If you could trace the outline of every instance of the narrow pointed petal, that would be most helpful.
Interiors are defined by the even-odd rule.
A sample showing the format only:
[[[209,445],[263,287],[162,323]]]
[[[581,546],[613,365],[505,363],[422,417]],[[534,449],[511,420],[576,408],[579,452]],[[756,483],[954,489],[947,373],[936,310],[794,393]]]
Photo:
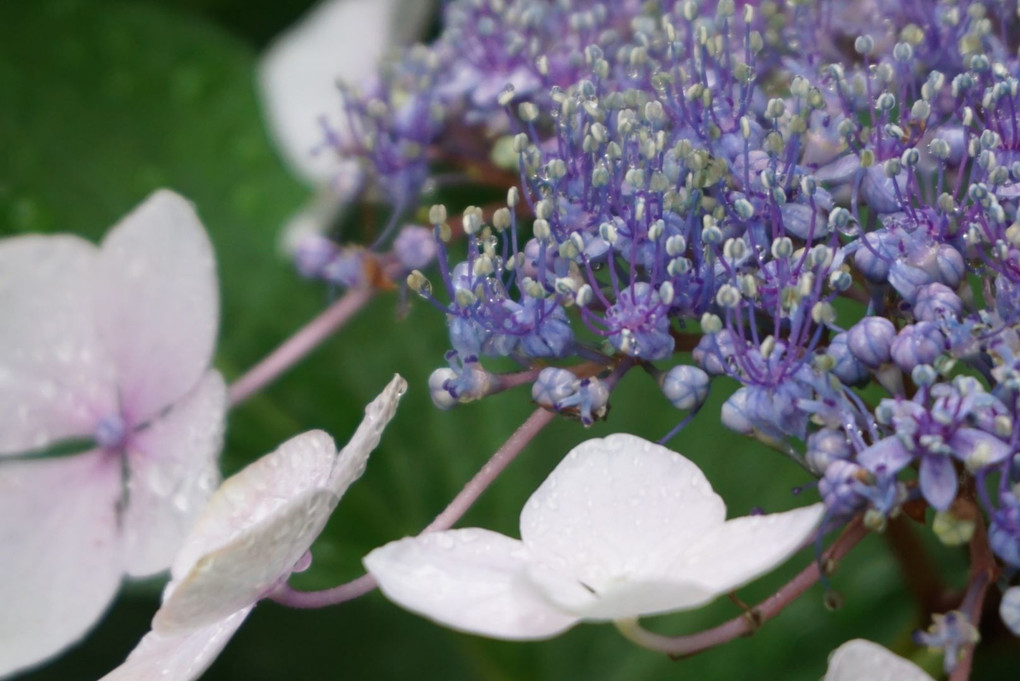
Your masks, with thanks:
[[[731,591],[774,569],[811,539],[824,514],[825,506],[821,503],[781,513],[736,518],[728,521],[689,546],[683,558],[672,566],[669,573],[678,583],[691,582],[702,586],[718,595]],[[696,607],[702,603],[683,604],[683,607]]]
[[[890,473],[894,473],[900,470],[911,462],[912,457],[897,437],[892,436],[880,440],[864,450],[858,456],[859,463],[873,472],[877,472],[881,468]]]
[[[287,576],[321,531],[337,502],[337,496],[327,486],[336,455],[333,440],[322,431],[312,431],[295,437],[225,481],[210,499],[175,560],[163,605],[153,621],[154,631],[162,635],[179,634],[211,623],[255,602]]]
[[[365,416],[349,442],[339,453],[336,466],[331,475],[330,487],[338,497],[342,496],[350,485],[363,474],[370,454],[378,445],[383,431],[394,416],[400,400],[407,388],[407,382],[400,375],[395,375],[379,396],[374,399],[365,409]]]
[[[199,678],[212,663],[242,623],[250,611],[250,606],[224,619],[181,636],[165,637],[153,632],[147,633],[122,665],[103,677],[101,681],[189,681]]]
[[[571,627],[578,619],[551,606],[532,589],[522,573],[532,564],[528,553],[520,541],[484,529],[470,528],[429,534],[396,541],[374,550],[365,557],[364,564],[389,599],[401,606],[441,624],[461,631],[510,640],[531,640],[549,638]]]
[[[844,643],[830,655],[828,669],[823,681],[934,681],[931,677],[914,664],[892,653],[880,645],[861,639],[856,639]]]
[[[0,241],[0,455],[40,449],[66,437],[90,437],[98,420],[116,409],[116,394],[112,364],[101,343],[94,320],[93,303],[98,252],[93,245],[75,236],[19,236]]]
[[[171,191],[161,190],[153,194],[108,233],[101,246],[96,312],[101,335],[117,366],[119,392],[128,425],[139,426],[190,391],[209,367],[215,341],[219,314],[218,287],[214,255],[207,235],[190,202]]]
[[[341,95],[335,86],[339,80],[356,86],[375,74],[380,58],[396,40],[407,41],[418,35],[424,26],[432,3],[421,0],[402,2],[395,0],[332,0],[319,4],[271,46],[259,67],[259,81],[271,133],[292,170],[310,184],[328,185],[338,172],[339,164],[335,151],[330,149],[314,152],[322,146],[324,136],[319,121],[322,116],[331,121],[342,135],[346,133]]]
[[[120,465],[103,453],[96,451],[71,457],[29,461],[0,461],[0,605],[0,677],[50,658],[80,639],[98,620],[114,596],[121,579],[121,560],[117,537],[116,505],[121,495]]]
[[[529,499],[521,515],[521,531],[524,544],[552,568],[575,577],[600,594],[620,578],[638,579],[644,574],[656,580],[693,540],[725,521],[725,506],[696,465],[677,453],[632,435],[615,434],[603,439],[592,439],[574,448]]]
[[[159,417],[151,426],[131,438],[128,455],[130,463],[127,482],[128,504],[121,519],[127,573],[142,577],[167,568],[219,481],[217,457],[222,445],[226,407],[226,390],[222,377],[216,372],[208,372],[193,391],[176,404],[166,416]]]
[[[924,456],[921,461],[919,469],[919,479],[921,491],[925,499],[937,510],[947,510],[956,496],[958,488],[958,478],[951,458],[939,455]]]

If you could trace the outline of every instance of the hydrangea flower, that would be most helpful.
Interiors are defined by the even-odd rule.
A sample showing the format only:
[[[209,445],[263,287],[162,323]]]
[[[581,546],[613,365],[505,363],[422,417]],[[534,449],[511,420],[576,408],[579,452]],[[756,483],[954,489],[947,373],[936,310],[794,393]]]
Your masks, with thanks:
[[[932,677],[912,663],[892,653],[880,645],[861,639],[854,639],[843,644],[830,655],[828,669],[823,681],[860,681],[864,679],[871,681],[933,681]]]
[[[334,150],[324,148],[322,121],[329,119],[338,130],[337,118],[343,118],[343,97],[337,87],[339,81],[355,86],[373,77],[386,50],[395,45],[404,44],[421,34],[432,10],[432,2],[424,0],[328,0],[317,5],[293,27],[275,40],[259,63],[259,82],[269,130],[275,140],[283,158],[294,174],[320,191],[315,200],[291,218],[283,233],[284,247],[290,250],[307,247],[306,241],[325,229],[344,203],[352,199],[361,185],[362,173],[356,160],[339,158]]]
[[[699,607],[763,574],[786,559],[812,536],[823,512],[821,503],[783,513],[725,520],[725,506],[696,465],[677,453],[632,435],[615,434],[603,439],[592,439],[574,448],[526,503],[521,515],[521,541],[479,527],[432,533],[393,542],[371,552],[363,561],[385,595],[399,605],[456,629],[511,640],[541,639],[557,635],[580,621],[617,620]]]
[[[100,616],[114,596],[123,575],[146,576],[166,569],[219,478],[215,459],[221,445],[226,401],[221,375],[209,369],[218,323],[217,279],[212,247],[190,203],[166,190],[156,192],[112,229],[98,247],[73,235],[17,236],[0,242],[0,544],[5,548],[0,567],[0,675],[30,666],[57,653],[80,638]],[[60,454],[76,444],[83,453]]]
[[[338,453],[332,437],[321,431],[311,431],[295,437],[225,481],[211,499],[174,560],[169,581],[149,632],[122,665],[104,677],[104,681],[185,681],[199,677],[215,659],[256,603],[287,581],[292,572],[305,569],[309,563],[308,551],[348,487],[363,473],[370,453],[377,446],[384,428],[391,421],[407,383],[398,374],[366,409],[363,421],[346,447]]]

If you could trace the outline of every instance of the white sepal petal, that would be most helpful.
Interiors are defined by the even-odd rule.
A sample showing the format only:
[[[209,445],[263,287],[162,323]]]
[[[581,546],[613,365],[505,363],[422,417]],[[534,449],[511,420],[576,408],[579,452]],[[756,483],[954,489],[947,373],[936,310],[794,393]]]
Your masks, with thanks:
[[[1003,622],[1015,636],[1020,637],[1020,586],[1014,586],[1007,589],[1003,594],[999,610],[1000,616]]]
[[[116,392],[112,362],[99,337],[94,316],[94,298],[98,251],[94,245],[71,235],[45,236],[29,235],[4,239],[0,244],[0,455],[40,449],[67,437],[90,437],[99,418],[116,411]]]
[[[198,678],[212,663],[242,623],[253,606],[249,606],[224,619],[181,636],[164,637],[154,632],[147,633],[122,665],[103,677],[102,681],[191,681]]]
[[[588,440],[573,449],[529,499],[521,515],[521,535],[526,546],[546,564],[571,574],[598,593],[608,590],[621,575],[662,581],[667,567],[698,537],[725,521],[725,506],[696,465],[669,449],[629,434],[614,434],[602,439]]]
[[[371,552],[364,559],[365,565],[387,597],[401,606],[442,624],[462,631],[512,640],[531,640],[551,637],[571,627],[579,619],[557,609],[540,597],[523,574],[532,560],[521,542],[487,530],[471,528],[427,534],[390,543]]]
[[[729,520],[692,544],[673,566],[671,572],[677,581],[687,581],[702,585],[718,595],[740,587],[782,563],[809,540],[823,517],[825,508],[819,503],[786,512],[766,515],[747,516]]]
[[[129,575],[143,576],[163,570],[169,565],[220,479],[217,459],[222,443],[227,403],[225,385],[219,373],[211,370],[196,387],[149,427],[132,437],[128,448],[129,466],[127,478],[127,493],[129,501],[121,519],[126,569]]]
[[[0,575],[0,677],[52,657],[81,638],[100,617],[118,590],[122,572],[117,533],[116,506],[121,497],[120,463],[103,452],[95,451],[80,455],[40,460],[0,462],[0,544],[3,548]]]
[[[878,644],[862,639],[854,639],[843,644],[830,654],[828,669],[823,681],[934,681],[931,677],[914,664],[894,654]]]
[[[171,191],[161,190],[154,193],[118,223],[102,241],[96,298],[96,312],[101,338],[109,350],[118,373],[118,389],[126,421],[131,427],[144,423],[192,389],[207,370],[212,356],[219,319],[218,287],[214,252],[205,231],[189,201]]]

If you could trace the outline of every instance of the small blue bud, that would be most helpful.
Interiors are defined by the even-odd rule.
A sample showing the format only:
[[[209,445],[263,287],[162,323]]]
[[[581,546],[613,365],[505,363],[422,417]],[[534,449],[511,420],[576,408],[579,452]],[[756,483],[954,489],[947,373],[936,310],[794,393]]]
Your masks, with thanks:
[[[823,428],[808,436],[806,443],[807,448],[806,460],[812,471],[819,475],[823,475],[833,461],[848,459],[853,453],[844,431],[833,428]]]
[[[920,322],[916,324],[905,326],[892,341],[890,347],[890,355],[893,361],[905,372],[911,372],[917,365],[932,365],[938,357],[946,351],[946,343],[945,338],[937,325],[932,322]]]
[[[690,365],[679,365],[672,368],[660,378],[661,387],[666,397],[677,409],[686,410],[694,409],[701,406],[709,393],[710,377],[705,371]]]
[[[853,326],[847,333],[847,343],[850,353],[868,368],[877,368],[890,360],[890,350],[891,344],[896,335],[895,326],[886,318],[871,316],[863,319]]]
[[[915,320],[935,322],[947,319],[957,319],[963,310],[963,302],[954,291],[944,284],[936,282],[920,287],[918,290],[913,309]]]

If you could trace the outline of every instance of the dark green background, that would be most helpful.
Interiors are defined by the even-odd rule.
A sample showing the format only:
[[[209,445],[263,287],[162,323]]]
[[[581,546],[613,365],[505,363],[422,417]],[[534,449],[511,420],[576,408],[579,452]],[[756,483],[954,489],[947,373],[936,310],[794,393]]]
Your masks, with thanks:
[[[300,280],[275,248],[279,226],[309,197],[281,166],[264,132],[253,79],[257,53],[310,3],[265,0],[201,0],[110,2],[95,0],[0,0],[0,231],[72,231],[96,237],[158,186],[172,187],[195,202],[219,254],[223,310],[217,366],[232,380],[329,303],[329,291]],[[609,625],[584,625],[548,643],[509,644],[453,633],[396,608],[376,593],[342,606],[315,612],[290,611],[269,602],[258,607],[204,679],[276,680],[281,679],[598,679],[818,679],[829,652],[847,638],[867,636],[903,651],[915,614],[881,538],[872,537],[847,561],[832,581],[847,603],[836,613],[825,611],[819,586],[755,636],[676,663],[628,644]],[[360,574],[360,556],[381,543],[419,531],[445,504],[532,409],[523,389],[445,413],[432,408],[424,383],[447,349],[443,320],[430,308],[413,300],[409,315],[398,321],[398,298],[388,294],[267,391],[231,413],[223,467],[228,474],[304,429],[325,428],[342,443],[358,422],[364,404],[398,371],[412,386],[363,479],[351,489],[314,551],[315,566],[298,581],[303,586],[327,586]],[[515,534],[518,511],[528,495],[570,447],[588,437],[624,430],[657,439],[678,420],[646,375],[634,373],[614,396],[610,421],[586,431],[574,422],[558,422],[535,441],[462,522]],[[790,489],[810,479],[780,456],[724,431],[714,421],[728,385],[719,385],[704,413],[672,444],[703,467],[735,516],[759,506],[771,512],[816,500],[813,488],[795,500]],[[93,680],[118,664],[147,629],[162,582],[128,584],[107,617],[80,646],[25,679]],[[665,632],[691,632],[739,613],[728,601],[700,611],[672,616],[649,624]],[[762,598],[811,559],[804,553],[779,572],[740,592],[748,602]],[[938,551],[940,561],[959,567],[959,552]],[[988,668],[982,678],[1002,678]]]

